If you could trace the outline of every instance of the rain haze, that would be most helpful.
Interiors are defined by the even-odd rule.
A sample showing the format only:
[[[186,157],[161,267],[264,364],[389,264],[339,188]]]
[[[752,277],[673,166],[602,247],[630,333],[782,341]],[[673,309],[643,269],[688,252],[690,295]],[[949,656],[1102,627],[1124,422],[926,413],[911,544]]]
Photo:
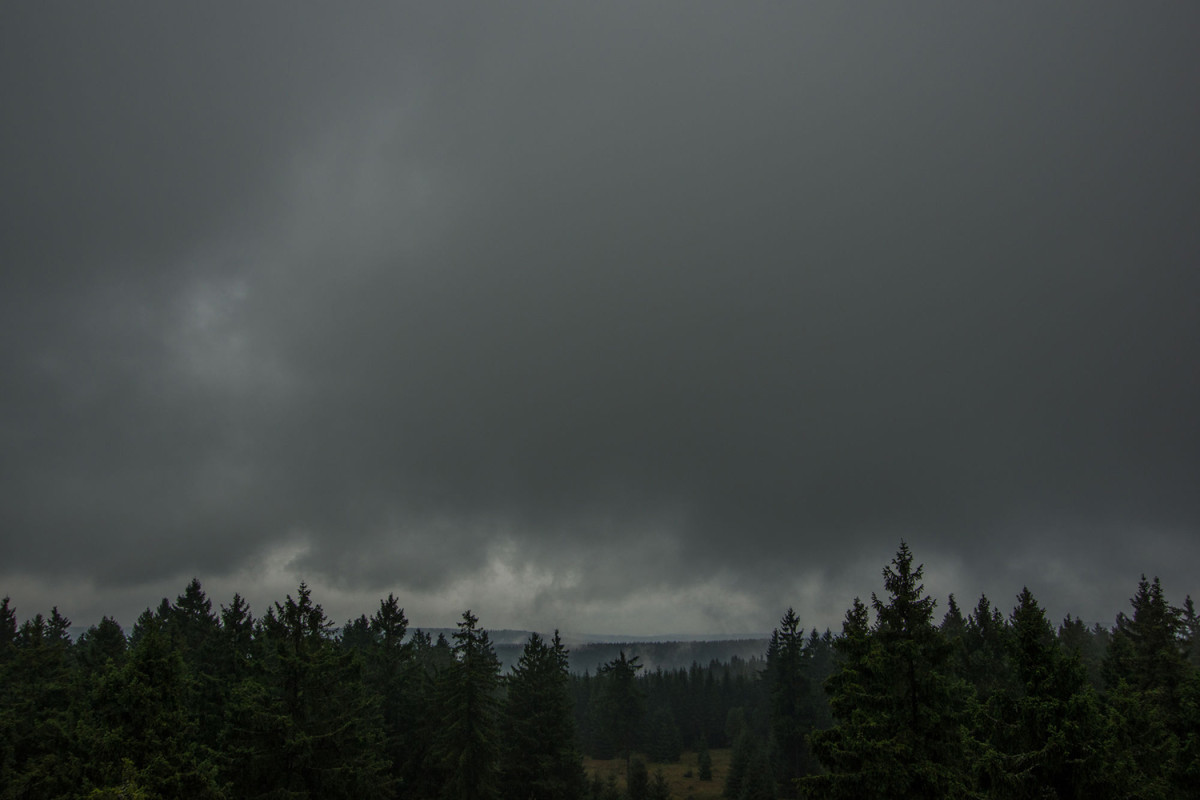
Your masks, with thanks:
[[[0,12],[0,586],[22,620],[55,605],[79,626],[113,615],[128,629],[139,611],[199,578],[215,604],[242,592],[258,615],[305,580],[334,621],[371,612],[393,592],[415,625],[446,626],[471,607],[485,627],[632,634],[763,632],[793,605],[804,625],[836,628],[853,597],[881,591],[880,570],[905,538],[942,610],[951,591],[967,607],[983,592],[1006,612],[1026,584],[1056,621],[1068,612],[1107,624],[1127,606],[1140,574],[1159,575],[1172,603],[1200,594],[1200,12],[1198,4],[710,4],[706,3],[238,5],[13,3]]]

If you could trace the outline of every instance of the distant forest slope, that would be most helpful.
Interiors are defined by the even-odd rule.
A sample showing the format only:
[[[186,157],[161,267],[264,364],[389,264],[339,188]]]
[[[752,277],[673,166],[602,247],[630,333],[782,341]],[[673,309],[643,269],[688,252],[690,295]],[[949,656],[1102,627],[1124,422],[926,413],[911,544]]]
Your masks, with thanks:
[[[586,672],[595,674],[600,666],[617,659],[623,651],[628,658],[638,657],[647,671],[685,669],[695,664],[706,666],[714,661],[725,663],[737,658],[746,661],[764,658],[769,644],[768,638],[710,641],[658,642],[590,643],[573,646],[569,655],[569,670],[577,675]],[[518,659],[523,646],[511,645],[497,648],[497,654],[506,666]]]
[[[614,660],[623,652],[629,658],[637,657],[647,671],[686,669],[695,664],[706,666],[714,661],[725,663],[737,658],[745,661],[764,658],[769,644],[769,636],[758,637],[673,640],[669,638],[631,637],[627,640],[603,640],[598,636],[564,634],[562,638],[569,646],[569,672],[579,675],[586,673],[595,674],[600,666]],[[517,662],[530,635],[530,631],[503,629],[488,632],[503,672],[507,673]],[[439,634],[451,639],[454,629],[433,628],[422,630],[436,640]]]

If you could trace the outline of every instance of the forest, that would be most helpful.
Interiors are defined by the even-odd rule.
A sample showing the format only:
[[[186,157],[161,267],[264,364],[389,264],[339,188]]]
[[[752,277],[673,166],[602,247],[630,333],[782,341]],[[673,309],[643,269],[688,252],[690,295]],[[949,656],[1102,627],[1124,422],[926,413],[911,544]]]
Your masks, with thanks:
[[[372,613],[336,625],[304,584],[256,618],[240,594],[215,609],[198,580],[140,616],[128,634],[108,616],[72,641],[69,621],[55,609],[20,622],[8,597],[0,608],[0,798],[412,798],[416,800],[688,800],[665,778],[661,767],[685,760],[727,800],[805,798],[1200,798],[1200,623],[1190,596],[1179,606],[1170,604],[1158,579],[1137,581],[1130,605],[1109,627],[1068,616],[1056,627],[1027,588],[1008,611],[983,596],[966,612],[951,595],[940,615],[906,543],[882,571],[882,591],[851,604],[839,631],[805,629],[793,608],[784,612],[761,657],[718,659],[684,669],[647,669],[623,651],[592,672],[574,673],[561,637],[531,634],[512,669],[503,670],[487,631],[469,610],[450,637],[411,630],[404,611],[392,594]],[[585,768],[585,758],[623,762],[621,781]],[[719,775],[711,767],[717,752],[724,754]]]

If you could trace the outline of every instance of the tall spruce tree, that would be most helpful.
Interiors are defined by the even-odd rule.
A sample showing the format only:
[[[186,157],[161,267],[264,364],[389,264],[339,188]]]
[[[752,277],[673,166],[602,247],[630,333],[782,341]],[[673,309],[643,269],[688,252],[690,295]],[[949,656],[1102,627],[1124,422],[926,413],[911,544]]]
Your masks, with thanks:
[[[156,619],[141,630],[137,643],[119,668],[111,663],[90,694],[86,724],[90,779],[98,788],[115,792],[132,781],[151,797],[189,798],[218,800],[222,795],[218,774],[217,753],[201,736],[200,716],[205,710],[195,680],[184,661],[177,641],[169,633],[167,620]]]
[[[300,798],[375,798],[387,796],[390,790],[381,744],[382,728],[377,702],[363,689],[359,664],[353,654],[340,649],[321,606],[313,602],[308,586],[301,582],[295,599],[289,594],[284,603],[275,603],[255,628],[260,644],[256,671],[236,688],[231,704],[233,727],[229,763],[234,794],[246,797],[282,796]]]
[[[499,744],[497,734],[500,681],[500,666],[487,631],[478,627],[478,618],[468,609],[454,634],[453,662],[439,674],[438,691],[441,720],[436,736],[434,754],[445,775],[443,794],[447,800],[486,800],[497,796],[497,761]]]
[[[969,687],[948,672],[949,647],[933,623],[934,600],[924,593],[922,566],[914,566],[910,549],[902,542],[895,558],[883,572],[887,601],[872,595],[876,624],[866,631],[866,608],[856,601],[843,626],[842,668],[830,681],[836,728],[813,733],[814,747],[829,773],[802,779],[804,786],[819,796],[834,798],[959,798],[973,795],[975,766],[967,724],[971,710]]]
[[[1109,752],[1110,761],[1122,763],[1120,774],[1129,778],[1131,795],[1141,797],[1195,797],[1197,788],[1191,778],[1198,771],[1190,759],[1189,738],[1198,722],[1185,701],[1193,684],[1181,642],[1182,612],[1168,604],[1158,577],[1149,582],[1143,574],[1131,602],[1133,615],[1119,614],[1103,667],[1108,705],[1113,714],[1115,733]]]
[[[784,796],[795,797],[797,791],[796,780],[811,770],[808,737],[813,727],[809,675],[809,652],[806,647],[804,632],[793,609],[789,607],[771,636],[767,653],[767,667],[764,673],[771,702],[770,711],[771,733],[778,764],[776,776]]]
[[[364,677],[367,688],[378,697],[381,707],[386,758],[390,763],[389,772],[397,785],[402,785],[405,774],[405,761],[415,744],[413,737],[421,733],[415,722],[415,716],[420,710],[413,702],[412,692],[420,682],[420,676],[416,674],[413,644],[407,641],[408,620],[396,597],[390,593],[369,620],[362,618],[364,638],[362,645],[366,665]]]
[[[1,677],[0,702],[0,798],[53,798],[70,796],[83,782],[83,761],[76,722],[82,704],[78,695],[72,646],[68,633],[70,623],[55,607],[48,618],[39,613],[16,629]],[[4,635],[8,635],[9,618],[5,615],[0,621]]]
[[[642,669],[638,655],[627,659],[622,649],[617,658],[602,665],[598,671],[600,690],[600,726],[603,736],[615,749],[617,754],[625,759],[627,772],[630,766],[633,751],[644,711],[644,699],[636,681],[636,673]]]
[[[583,794],[586,781],[576,734],[573,703],[569,691],[568,654],[557,631],[548,643],[535,633],[531,634],[517,663],[506,680],[507,694],[502,707],[500,733],[501,749],[500,788],[502,797],[535,800],[573,800]]]
[[[998,692],[988,698],[985,733],[993,748],[987,778],[989,795],[996,798],[1053,797],[1062,800],[1104,797],[1113,783],[1097,747],[1104,734],[1104,720],[1077,651],[1064,652],[1049,622],[1027,587],[1021,593],[1011,617],[1009,644],[1018,692]]]
[[[443,717],[439,692],[442,674],[455,663],[453,651],[443,635],[439,635],[436,645],[429,633],[419,630],[413,632],[409,642],[411,661],[407,667],[402,689],[402,711],[399,720],[405,726],[401,734],[398,769],[400,793],[406,798],[417,800],[436,800],[441,794],[445,781],[443,768],[437,757],[437,743]]]
[[[77,640],[74,647],[76,659],[86,675],[94,675],[103,671],[109,661],[118,666],[122,663],[127,649],[127,640],[119,624],[112,618],[104,616],[99,624],[91,626]]]

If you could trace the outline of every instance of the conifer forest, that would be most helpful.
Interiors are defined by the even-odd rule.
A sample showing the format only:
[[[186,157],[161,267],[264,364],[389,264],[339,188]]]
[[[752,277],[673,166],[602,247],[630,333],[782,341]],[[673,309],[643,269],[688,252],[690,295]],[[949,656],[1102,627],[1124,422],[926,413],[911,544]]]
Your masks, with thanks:
[[[805,629],[802,611],[786,609],[760,658],[716,660],[682,669],[648,669],[624,652],[594,670],[572,673],[561,636],[530,634],[517,663],[505,672],[480,618],[467,610],[450,637],[413,630],[394,595],[372,612],[340,624],[329,619],[306,585],[256,614],[240,595],[216,606],[194,579],[176,599],[146,610],[128,632],[108,617],[72,640],[69,621],[55,609],[23,620],[7,597],[0,612],[0,798],[211,798],[410,798],[414,800],[687,800],[663,775],[662,766],[687,761],[689,774],[729,800],[788,798],[1200,798],[1200,621],[1190,596],[1174,606],[1157,578],[1131,581],[1132,600],[1110,626],[1069,616],[1055,624],[1028,588],[1006,598],[935,602],[923,586],[923,567],[903,542],[876,586],[847,610],[840,631]],[[605,779],[585,766],[604,759],[622,764],[623,780]],[[712,754],[724,751],[721,769],[714,773]]]

